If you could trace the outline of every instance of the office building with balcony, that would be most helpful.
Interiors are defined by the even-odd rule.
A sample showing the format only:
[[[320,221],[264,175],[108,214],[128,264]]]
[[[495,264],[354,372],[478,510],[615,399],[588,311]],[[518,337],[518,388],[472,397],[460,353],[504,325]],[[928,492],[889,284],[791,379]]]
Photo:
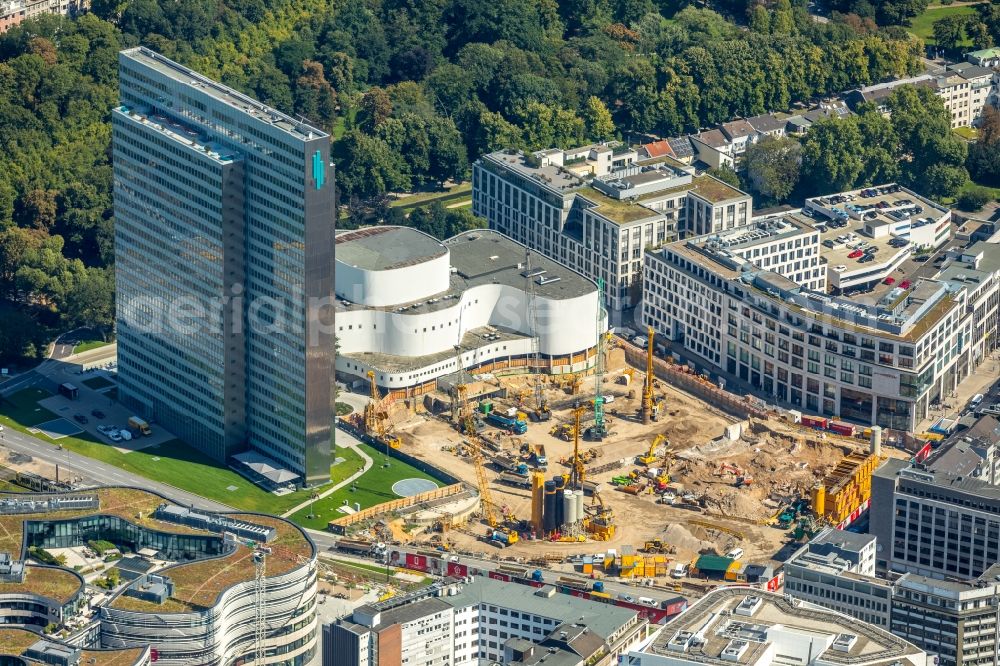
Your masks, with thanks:
[[[708,175],[695,176],[694,169],[666,155],[644,159],[627,146],[601,144],[570,150],[546,150],[528,154],[517,151],[500,151],[485,155],[473,165],[473,213],[488,219],[491,228],[543,255],[575,270],[594,281],[603,280],[605,300],[613,323],[619,323],[622,310],[637,305],[642,292],[643,250],[676,240],[683,233],[699,234],[742,226],[749,223],[752,205],[750,196]]]
[[[329,479],[333,334],[322,307],[333,295],[334,197],[328,135],[140,46],[120,53],[120,105],[112,112],[119,378],[119,399],[143,418],[156,421],[199,450],[222,462],[248,448],[309,485]]]

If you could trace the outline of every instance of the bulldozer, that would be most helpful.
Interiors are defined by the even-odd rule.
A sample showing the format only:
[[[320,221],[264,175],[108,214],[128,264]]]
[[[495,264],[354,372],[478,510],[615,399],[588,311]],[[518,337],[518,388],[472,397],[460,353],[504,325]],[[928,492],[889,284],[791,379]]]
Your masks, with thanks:
[[[650,553],[671,554],[676,553],[676,547],[665,543],[660,538],[656,538],[646,541],[642,549],[643,552]]]

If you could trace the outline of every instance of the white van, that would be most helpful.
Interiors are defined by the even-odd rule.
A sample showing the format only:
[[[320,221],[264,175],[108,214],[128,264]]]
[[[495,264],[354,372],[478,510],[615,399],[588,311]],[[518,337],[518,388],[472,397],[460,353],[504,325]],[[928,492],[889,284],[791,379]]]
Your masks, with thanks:
[[[648,606],[653,607],[658,607],[656,601],[651,598],[645,597],[638,597],[638,603]]]
[[[682,563],[678,563],[670,572],[671,577],[676,578],[683,578],[687,573],[688,565]]]
[[[975,408],[982,402],[984,398],[984,394],[979,393],[973,396],[969,404],[970,408]]]
[[[741,548],[735,548],[726,553],[726,557],[736,560],[740,560],[744,555],[744,550]]]

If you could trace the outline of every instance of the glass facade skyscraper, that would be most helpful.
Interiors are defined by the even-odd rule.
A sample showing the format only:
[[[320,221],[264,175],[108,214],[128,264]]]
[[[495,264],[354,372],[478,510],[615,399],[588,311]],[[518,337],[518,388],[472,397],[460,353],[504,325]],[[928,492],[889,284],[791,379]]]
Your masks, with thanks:
[[[140,46],[120,53],[120,106],[113,110],[113,141],[119,377],[119,398],[139,415],[156,421],[198,449],[222,462],[242,450],[253,449],[314,484],[329,479],[331,427],[333,248],[335,206],[329,135]]]

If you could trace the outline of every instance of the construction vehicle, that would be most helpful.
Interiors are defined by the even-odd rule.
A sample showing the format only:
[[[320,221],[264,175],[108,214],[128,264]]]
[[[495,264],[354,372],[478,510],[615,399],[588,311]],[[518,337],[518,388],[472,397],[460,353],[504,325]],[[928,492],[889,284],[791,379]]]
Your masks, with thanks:
[[[520,419],[506,416],[493,411],[486,416],[486,420],[489,424],[515,434],[525,434],[527,431],[527,423]]]
[[[666,435],[660,433],[652,441],[646,455],[640,456],[637,457],[636,462],[638,464],[649,466],[655,463],[658,458],[656,451],[659,446],[667,441]]]
[[[641,418],[643,424],[648,425],[654,416],[654,388],[653,383],[654,379],[653,366],[654,336],[654,330],[652,326],[647,326],[647,338],[646,342],[647,346],[646,371],[641,408]]]
[[[642,551],[648,553],[654,553],[669,554],[676,553],[676,547],[667,544],[657,537],[653,539],[645,542]]]
[[[546,454],[544,445],[534,445],[534,461],[537,467],[543,468],[547,466],[548,460]]]
[[[501,482],[517,487],[531,488],[531,481],[529,475],[523,475],[511,472],[504,472],[499,475],[498,480]]]
[[[367,376],[370,383],[370,400],[364,409],[364,429],[367,435],[372,438],[378,443],[391,448],[399,448],[401,441],[399,437],[390,433],[391,425],[386,404],[379,392],[373,371],[368,371]]]
[[[495,512],[496,507],[490,490],[483,459],[483,454],[478,441],[473,441],[469,447],[475,467],[483,512],[489,527],[489,531],[487,535],[488,540],[498,543],[502,548],[519,542],[518,532],[502,524]],[[472,435],[473,439],[478,439],[476,435]]]
[[[593,492],[591,504],[583,508],[586,515],[583,522],[585,530],[596,540],[608,540],[614,537],[615,531],[614,515],[612,509],[604,504],[599,492]]]

